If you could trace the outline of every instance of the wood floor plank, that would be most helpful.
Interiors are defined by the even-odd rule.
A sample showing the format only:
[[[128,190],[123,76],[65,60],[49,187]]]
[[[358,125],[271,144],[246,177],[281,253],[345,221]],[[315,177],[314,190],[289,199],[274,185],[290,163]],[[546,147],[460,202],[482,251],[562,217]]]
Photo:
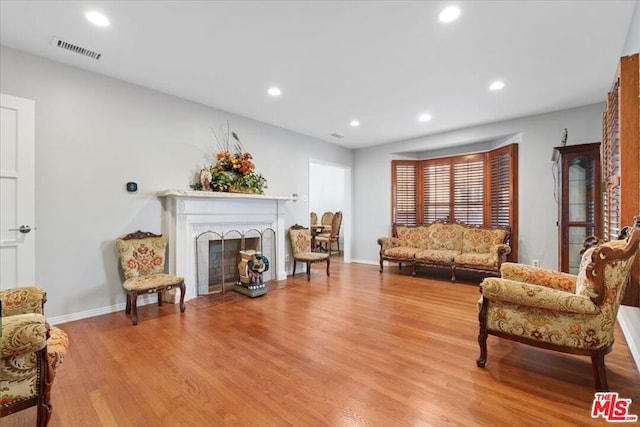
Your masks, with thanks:
[[[472,276],[452,285],[446,278],[412,277],[407,269],[389,268],[379,275],[377,266],[342,263],[334,256],[330,279],[314,269],[310,283],[303,274],[277,284],[279,288],[260,298],[229,298],[222,304],[207,296],[187,303],[187,311],[181,315],[176,305],[140,307],[140,323],[134,327],[123,312],[58,325],[70,336],[70,349],[51,390],[54,410],[50,426],[204,426],[223,425],[246,426],[512,426],[605,425],[605,420],[590,418],[593,395],[590,360],[585,357],[563,355],[489,336],[487,368],[476,368],[478,323],[476,302],[480,294]],[[632,401],[630,413],[640,415],[640,374],[618,327],[616,349],[606,357],[610,388]],[[2,427],[34,425],[36,412],[31,409],[2,419]]]

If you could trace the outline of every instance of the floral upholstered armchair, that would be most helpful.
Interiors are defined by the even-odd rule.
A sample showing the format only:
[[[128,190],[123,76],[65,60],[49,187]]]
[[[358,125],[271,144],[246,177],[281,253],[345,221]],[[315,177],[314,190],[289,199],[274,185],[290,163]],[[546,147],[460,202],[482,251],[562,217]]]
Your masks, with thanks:
[[[291,245],[293,262],[293,270],[292,275],[295,276],[296,266],[297,262],[302,262],[306,263],[307,271],[307,280],[310,280],[311,269],[310,268],[312,263],[322,262],[326,262],[326,272],[327,276],[330,276],[330,258],[328,253],[311,252],[311,234],[309,229],[296,224],[289,229],[289,237]]]
[[[184,301],[186,286],[182,277],[164,273],[165,267],[165,256],[167,241],[165,236],[139,230],[116,240],[116,244],[122,269],[124,273],[125,279],[122,285],[126,293],[126,303],[125,314],[131,314],[133,326],[138,324],[137,306],[137,297],[142,294],[157,293],[158,306],[162,305],[162,293],[175,288],[181,289],[180,302],[180,313],[184,312],[186,308]]]
[[[478,339],[480,347],[480,356],[477,360],[478,367],[484,367],[487,360],[487,336],[492,335],[547,349],[574,354],[591,356],[595,391],[609,391],[604,361],[604,356],[613,350],[616,317],[630,276],[630,272],[639,247],[640,235],[640,222],[637,217],[635,228],[629,228],[626,239],[610,241],[587,249],[583,255],[578,276],[514,263],[503,263],[501,269],[502,278],[485,278],[480,286],[481,297],[478,303],[480,311],[479,316],[480,329]]]
[[[65,332],[55,326],[51,326],[46,322],[43,312],[46,294],[43,289],[36,287],[23,287],[0,292],[0,298],[2,310],[2,330],[0,352],[0,416],[5,416],[33,406],[37,406],[37,426],[46,426],[50,418],[52,409],[50,398],[51,388],[57,369],[63,362],[68,344],[68,338]]]

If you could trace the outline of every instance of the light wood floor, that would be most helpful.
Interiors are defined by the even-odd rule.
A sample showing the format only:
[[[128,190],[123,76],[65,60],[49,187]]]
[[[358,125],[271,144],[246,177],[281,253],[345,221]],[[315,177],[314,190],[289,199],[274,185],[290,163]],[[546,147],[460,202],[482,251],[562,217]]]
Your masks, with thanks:
[[[467,284],[410,275],[393,267],[381,275],[374,265],[342,264],[333,256],[331,278],[324,276],[322,265],[314,264],[311,283],[301,274],[286,281],[287,286],[255,299],[245,298],[212,306],[204,299],[191,300],[182,316],[175,305],[141,307],[139,325],[134,327],[122,312],[59,325],[70,335],[70,350],[53,384],[53,414],[50,426],[259,426],[282,425],[305,426],[442,426],[516,426],[605,425],[605,420],[590,418],[593,395],[590,359],[561,354],[489,337],[489,357],[486,369],[476,368],[478,323],[475,304],[480,293],[470,277]],[[630,413],[640,415],[640,376],[618,327],[616,349],[606,357],[610,389],[633,401]],[[0,420],[2,427],[35,425],[35,412],[31,409]]]

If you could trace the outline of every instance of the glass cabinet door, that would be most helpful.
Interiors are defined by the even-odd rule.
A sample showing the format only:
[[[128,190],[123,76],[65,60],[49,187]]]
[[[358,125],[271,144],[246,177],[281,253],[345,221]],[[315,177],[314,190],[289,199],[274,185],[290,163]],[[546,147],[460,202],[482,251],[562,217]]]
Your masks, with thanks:
[[[559,147],[560,157],[560,165],[559,234],[559,262],[561,271],[577,274],[579,269],[584,239],[589,236],[600,235],[601,205],[599,150],[599,143]]]

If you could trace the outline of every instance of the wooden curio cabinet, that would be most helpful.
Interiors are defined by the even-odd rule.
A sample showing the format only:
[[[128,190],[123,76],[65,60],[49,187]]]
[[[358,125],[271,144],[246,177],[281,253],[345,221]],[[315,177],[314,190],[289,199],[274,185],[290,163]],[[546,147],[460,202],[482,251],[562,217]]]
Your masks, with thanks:
[[[563,146],[554,148],[559,153],[558,164],[559,244],[559,269],[564,272],[578,275],[584,238],[591,236],[602,236],[602,203],[600,157],[600,143],[590,143],[577,145]]]

